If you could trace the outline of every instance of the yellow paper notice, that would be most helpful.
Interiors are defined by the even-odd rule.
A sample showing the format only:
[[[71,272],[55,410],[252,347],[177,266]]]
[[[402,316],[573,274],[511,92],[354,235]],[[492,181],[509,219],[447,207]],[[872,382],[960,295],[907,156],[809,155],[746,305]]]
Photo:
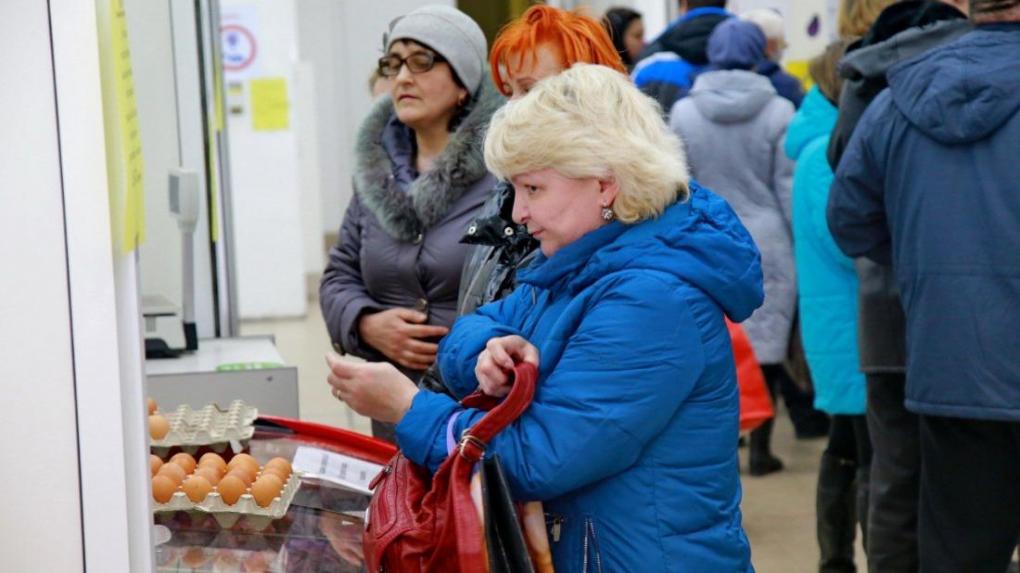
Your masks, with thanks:
[[[810,89],[813,85],[808,69],[809,61],[805,60],[789,61],[784,65],[786,71],[801,81],[802,86],[806,90]]]
[[[250,80],[250,91],[253,127],[257,131],[289,130],[290,118],[290,108],[287,90],[287,83],[285,78],[264,78]]]
[[[104,118],[107,154],[107,167],[114,239],[123,253],[134,251],[144,239],[144,167],[126,19],[122,0],[110,0],[108,18],[100,18],[101,32],[104,37],[100,40],[103,80]]]

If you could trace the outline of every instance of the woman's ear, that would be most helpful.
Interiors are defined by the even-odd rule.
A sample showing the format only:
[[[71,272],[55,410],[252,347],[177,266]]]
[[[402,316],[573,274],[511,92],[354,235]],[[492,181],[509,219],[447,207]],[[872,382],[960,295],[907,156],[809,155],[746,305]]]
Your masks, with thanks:
[[[608,207],[612,205],[616,199],[619,193],[619,185],[618,181],[614,175],[611,174],[604,177],[600,177],[598,180],[599,186],[600,206],[604,207]]]

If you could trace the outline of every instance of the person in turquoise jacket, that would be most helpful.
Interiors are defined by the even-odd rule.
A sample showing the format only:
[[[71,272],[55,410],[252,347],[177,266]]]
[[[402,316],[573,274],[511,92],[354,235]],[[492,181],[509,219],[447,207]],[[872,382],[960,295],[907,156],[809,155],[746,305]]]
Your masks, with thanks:
[[[554,565],[558,572],[631,571],[752,572],[749,544],[742,527],[737,449],[739,400],[733,357],[724,317],[740,322],[760,306],[764,298],[760,256],[750,236],[726,201],[690,180],[680,143],[662,121],[656,106],[620,74],[602,66],[580,64],[539,84],[528,96],[509,104],[494,117],[486,141],[486,164],[515,187],[514,219],[539,239],[541,252],[518,276],[519,286],[511,295],[459,319],[439,346],[438,362],[448,387],[459,397],[478,389],[497,397],[509,392],[507,373],[518,360],[539,366],[537,390],[530,409],[489,443],[485,455],[499,455],[516,500],[545,502]],[[398,443],[407,458],[434,471],[452,450],[450,445],[485,414],[465,407],[449,396],[417,389],[386,364],[360,364],[332,361],[329,381],[335,392],[358,412],[396,422]]]
[[[821,556],[819,571],[854,571],[854,539],[858,520],[864,530],[866,523],[867,489],[871,452],[865,416],[866,386],[864,375],[860,372],[856,337],[858,280],[852,261],[840,251],[828,229],[826,211],[829,189],[834,177],[826,157],[830,135],[836,123],[838,112],[834,103],[842,89],[835,65],[845,50],[845,44],[837,41],[809,63],[809,71],[816,84],[809,92],[789,125],[785,146],[788,156],[796,162],[793,181],[793,233],[802,341],[814,386],[816,408],[832,415],[829,442],[820,464],[816,497],[816,527]]]

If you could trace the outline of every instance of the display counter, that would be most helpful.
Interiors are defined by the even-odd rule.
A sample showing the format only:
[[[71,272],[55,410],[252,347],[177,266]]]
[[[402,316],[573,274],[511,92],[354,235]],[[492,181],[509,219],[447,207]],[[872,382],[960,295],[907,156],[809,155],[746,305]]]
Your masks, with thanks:
[[[166,573],[287,572],[345,573],[362,571],[361,542],[364,514],[370,498],[364,486],[373,476],[366,476],[367,468],[381,467],[395,454],[396,448],[391,444],[343,429],[288,419],[267,416],[259,418],[248,452],[262,463],[274,457],[287,458],[298,469],[310,467],[310,460],[322,460],[312,464],[285,516],[272,522],[264,530],[256,530],[243,521],[225,529],[209,514],[179,511],[155,514],[157,572]],[[359,470],[361,475],[344,475]],[[339,485],[347,478],[351,485]]]
[[[247,404],[257,407],[261,413],[297,418],[299,414],[298,373],[295,367],[285,365],[271,337],[265,336],[245,336],[247,337],[202,339],[197,351],[174,358],[145,360],[148,396],[154,398],[168,412],[183,403],[198,408],[210,403],[225,405],[236,399],[243,399]]]

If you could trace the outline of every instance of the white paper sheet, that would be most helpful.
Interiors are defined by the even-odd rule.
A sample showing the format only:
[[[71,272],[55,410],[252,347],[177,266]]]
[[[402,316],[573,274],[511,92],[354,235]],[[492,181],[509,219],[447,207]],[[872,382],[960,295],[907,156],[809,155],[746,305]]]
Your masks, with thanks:
[[[300,446],[295,453],[292,464],[293,469],[303,472],[304,477],[328,481],[363,493],[370,494],[369,484],[383,468],[383,466],[345,455],[336,453],[313,447]]]

